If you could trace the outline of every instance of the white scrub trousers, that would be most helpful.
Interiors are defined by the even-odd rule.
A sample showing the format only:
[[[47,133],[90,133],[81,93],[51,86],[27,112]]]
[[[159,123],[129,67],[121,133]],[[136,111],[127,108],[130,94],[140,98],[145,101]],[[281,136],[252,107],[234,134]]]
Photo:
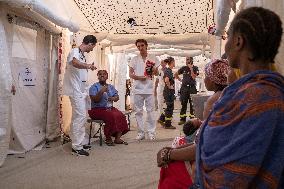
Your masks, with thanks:
[[[72,108],[72,118],[70,132],[70,137],[72,141],[72,148],[75,150],[79,150],[83,148],[86,131],[85,130],[85,125],[87,117],[86,106],[86,98],[85,96],[81,97],[71,97],[70,95],[70,100]]]
[[[156,124],[155,125],[154,114],[154,95],[152,94],[134,94],[134,103],[136,122],[137,120],[138,135],[144,135],[145,137],[145,131],[146,133],[147,131],[149,136],[155,136]],[[144,100],[147,113],[146,122],[146,124],[143,123],[143,112]],[[145,130],[144,125],[148,126],[146,131]]]

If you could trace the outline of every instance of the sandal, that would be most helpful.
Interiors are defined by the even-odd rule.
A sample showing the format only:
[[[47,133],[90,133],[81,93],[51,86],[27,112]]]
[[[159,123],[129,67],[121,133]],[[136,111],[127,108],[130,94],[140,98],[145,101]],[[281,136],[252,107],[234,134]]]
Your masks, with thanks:
[[[128,145],[128,143],[122,140],[119,142],[114,141],[115,144],[121,144]]]
[[[106,145],[109,146],[115,146],[114,142],[112,141],[105,140]]]

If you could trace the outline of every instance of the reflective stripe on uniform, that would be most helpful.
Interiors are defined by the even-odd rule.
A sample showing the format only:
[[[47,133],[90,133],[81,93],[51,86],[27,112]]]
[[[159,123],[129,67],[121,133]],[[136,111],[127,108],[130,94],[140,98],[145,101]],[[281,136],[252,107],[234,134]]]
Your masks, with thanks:
[[[189,117],[194,117],[196,116],[192,114],[188,114]]]
[[[168,120],[172,120],[172,117],[165,117],[166,122]]]

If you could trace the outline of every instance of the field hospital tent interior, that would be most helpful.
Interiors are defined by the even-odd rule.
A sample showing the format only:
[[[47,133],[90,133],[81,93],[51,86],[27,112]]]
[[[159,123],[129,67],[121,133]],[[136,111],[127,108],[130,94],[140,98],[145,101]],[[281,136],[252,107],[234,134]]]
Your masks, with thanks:
[[[284,22],[284,0],[172,0],[168,1],[138,0],[103,1],[87,0],[0,0],[0,105],[0,167],[3,163],[8,153],[24,153],[34,149],[40,149],[46,140],[52,140],[68,130],[71,116],[71,107],[66,96],[62,96],[62,84],[67,54],[72,47],[80,45],[84,36],[91,33],[97,37],[98,43],[94,51],[87,55],[87,63],[94,62],[98,69],[106,69],[109,73],[109,82],[117,88],[121,99],[115,106],[121,110],[125,110],[125,101],[126,79],[128,79],[128,63],[132,57],[138,53],[134,43],[137,38],[145,38],[149,44],[149,52],[156,55],[161,59],[171,55],[176,58],[176,69],[183,66],[186,56],[192,56],[196,65],[201,68],[212,58],[219,58],[224,51],[225,40],[222,39],[228,23],[236,12],[243,8],[251,6],[262,6],[270,9],[278,13]],[[284,75],[284,66],[279,64],[284,57],[284,47],[283,42],[276,60],[276,68]],[[97,79],[96,72],[89,72],[89,84],[94,83]],[[201,91],[205,89],[203,85],[201,73],[199,80]],[[215,27],[214,35],[208,33],[209,27]]]

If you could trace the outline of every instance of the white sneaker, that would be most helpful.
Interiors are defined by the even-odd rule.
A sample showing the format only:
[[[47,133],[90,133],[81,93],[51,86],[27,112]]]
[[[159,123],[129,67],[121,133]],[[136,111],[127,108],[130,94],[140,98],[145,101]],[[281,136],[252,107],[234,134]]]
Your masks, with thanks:
[[[155,140],[156,138],[154,134],[149,134],[149,139],[151,140]]]
[[[141,140],[145,139],[145,135],[141,134],[138,134],[136,138],[136,140]]]

